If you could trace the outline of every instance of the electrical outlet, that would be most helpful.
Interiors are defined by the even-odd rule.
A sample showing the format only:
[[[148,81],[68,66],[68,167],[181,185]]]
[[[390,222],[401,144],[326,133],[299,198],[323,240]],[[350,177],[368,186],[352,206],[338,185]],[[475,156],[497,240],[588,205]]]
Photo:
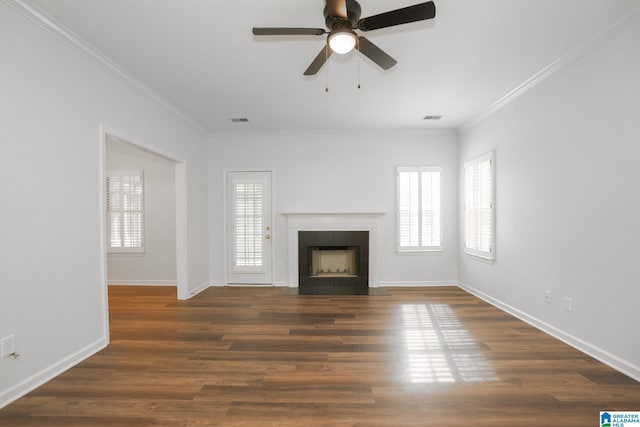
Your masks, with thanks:
[[[568,297],[564,297],[563,302],[563,309],[568,312],[572,312],[572,298]]]
[[[5,337],[0,340],[0,353],[1,353],[0,357],[4,358],[10,356],[16,352],[15,341],[15,335],[11,335],[6,337]]]
[[[544,292],[544,299],[545,303],[550,304],[552,303],[552,292],[548,290]]]

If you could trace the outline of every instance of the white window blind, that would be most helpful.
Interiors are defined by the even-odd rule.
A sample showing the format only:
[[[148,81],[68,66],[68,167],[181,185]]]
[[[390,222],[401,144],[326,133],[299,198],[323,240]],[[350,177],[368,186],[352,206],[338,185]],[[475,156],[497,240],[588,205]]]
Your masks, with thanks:
[[[263,185],[258,183],[236,183],[233,187],[235,238],[234,253],[235,265],[241,267],[254,267],[263,265],[263,240],[262,236],[263,222],[263,201],[264,193]]]
[[[144,247],[144,189],[142,172],[122,173],[109,173],[106,179],[106,197],[108,237],[108,252],[142,252]]]
[[[467,162],[465,170],[465,251],[470,254],[493,260],[495,255],[494,246],[494,168],[493,152],[491,152]]]
[[[397,169],[398,231],[398,251],[414,251],[441,250],[441,181],[442,169],[437,167],[401,167]]]

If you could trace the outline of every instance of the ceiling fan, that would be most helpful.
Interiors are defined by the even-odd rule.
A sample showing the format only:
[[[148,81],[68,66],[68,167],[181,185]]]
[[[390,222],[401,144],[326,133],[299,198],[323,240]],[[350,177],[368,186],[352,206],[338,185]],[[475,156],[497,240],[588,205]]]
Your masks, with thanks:
[[[329,32],[321,28],[269,27],[253,27],[253,34],[257,36],[276,36],[280,35],[293,36],[305,35],[316,36],[328,34],[327,43],[304,73],[304,75],[314,75],[318,72],[333,53],[344,54],[349,52],[355,48],[383,69],[388,70],[398,62],[366,38],[357,34],[355,30],[364,32],[434,18],[436,13],[435,5],[433,1],[418,4],[360,19],[361,7],[356,0],[326,0],[326,5],[324,9],[325,22]]]

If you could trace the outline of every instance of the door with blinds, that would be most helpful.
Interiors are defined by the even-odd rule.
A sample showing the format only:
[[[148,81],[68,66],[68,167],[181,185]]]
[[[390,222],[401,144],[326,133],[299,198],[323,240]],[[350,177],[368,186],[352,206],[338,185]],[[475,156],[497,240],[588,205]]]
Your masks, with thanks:
[[[272,237],[271,212],[271,172],[227,172],[227,217],[228,243],[227,254],[228,266],[227,279],[228,283],[241,284],[272,284]]]

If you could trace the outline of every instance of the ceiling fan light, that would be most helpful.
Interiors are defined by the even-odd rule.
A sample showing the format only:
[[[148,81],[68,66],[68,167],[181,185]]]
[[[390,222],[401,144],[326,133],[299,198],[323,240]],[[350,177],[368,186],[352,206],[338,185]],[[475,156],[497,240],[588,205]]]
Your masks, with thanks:
[[[328,41],[329,45],[333,52],[340,54],[345,54],[351,51],[356,45],[356,34],[352,31],[344,29],[336,32],[329,35]]]

